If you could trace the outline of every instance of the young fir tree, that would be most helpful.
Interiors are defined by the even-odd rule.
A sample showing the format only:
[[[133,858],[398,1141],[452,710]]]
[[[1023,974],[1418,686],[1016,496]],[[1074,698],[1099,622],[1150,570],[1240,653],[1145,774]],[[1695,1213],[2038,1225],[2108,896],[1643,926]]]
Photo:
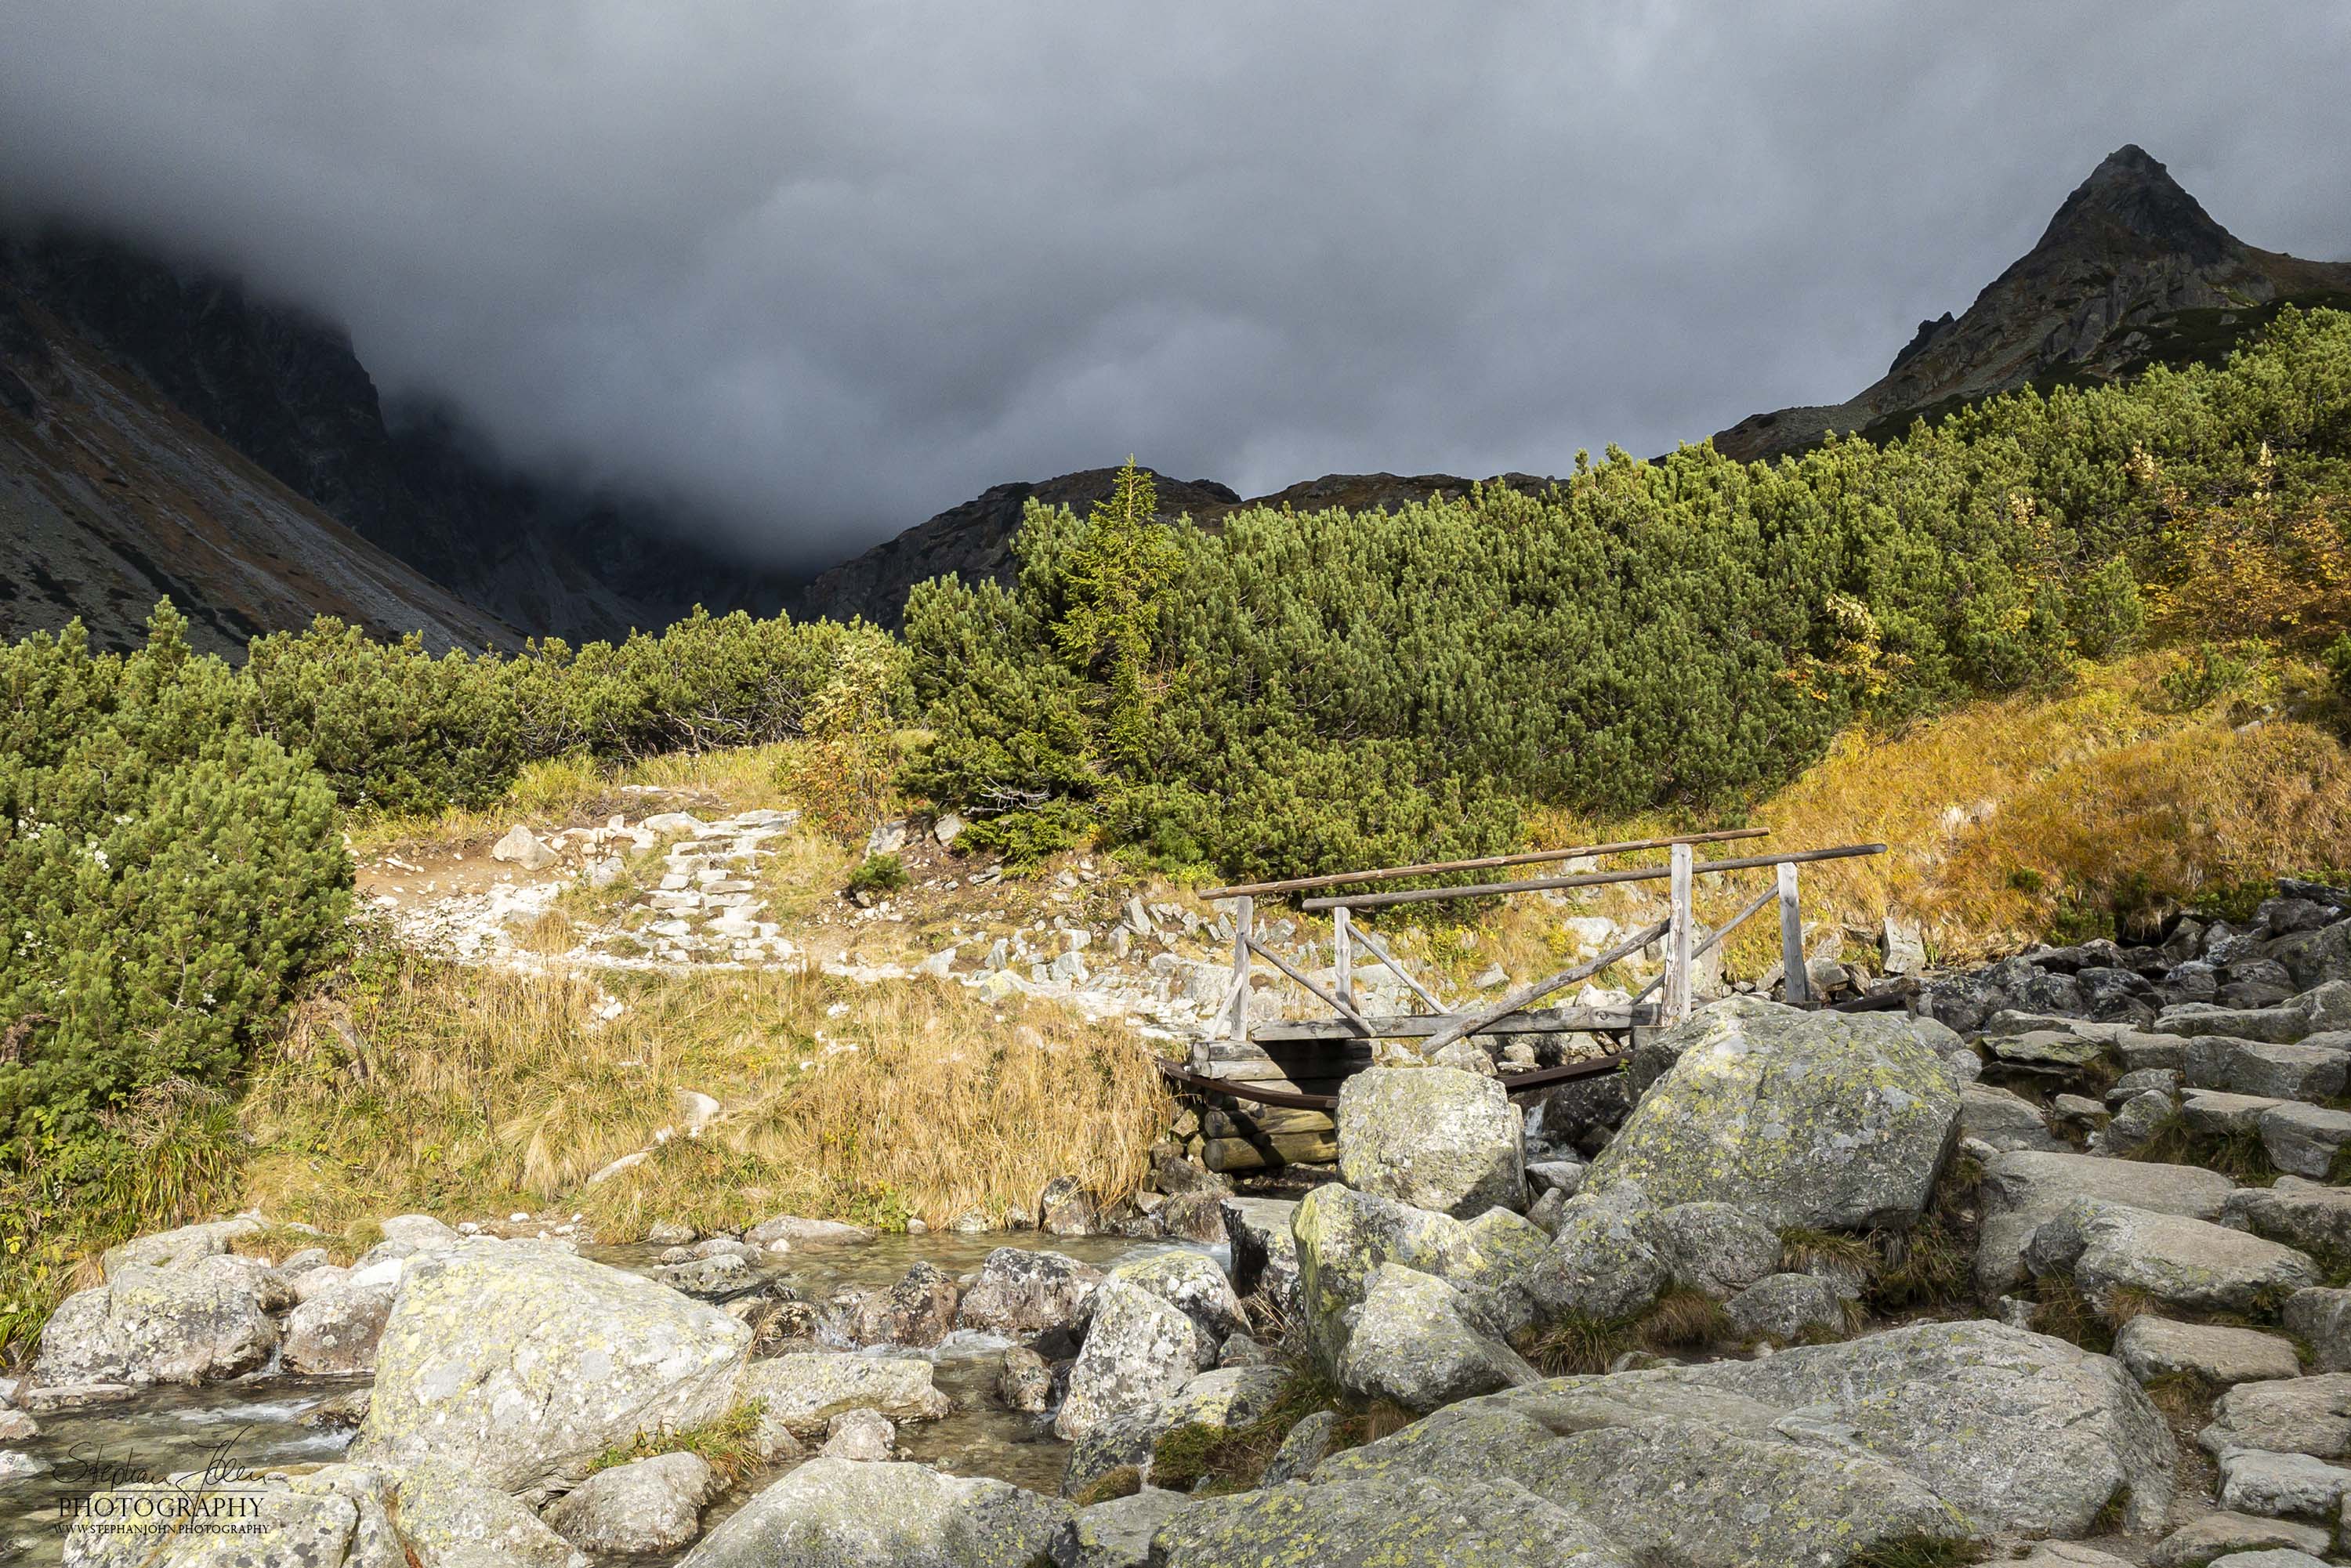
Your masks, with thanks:
[[[1141,770],[1147,754],[1152,696],[1149,675],[1154,631],[1182,564],[1181,550],[1166,528],[1158,521],[1154,476],[1130,458],[1115,476],[1112,495],[1094,504],[1087,525],[1066,565],[1067,610],[1052,630],[1058,648],[1082,674],[1097,674],[1102,682],[1100,756],[1110,767],[1132,775]]]

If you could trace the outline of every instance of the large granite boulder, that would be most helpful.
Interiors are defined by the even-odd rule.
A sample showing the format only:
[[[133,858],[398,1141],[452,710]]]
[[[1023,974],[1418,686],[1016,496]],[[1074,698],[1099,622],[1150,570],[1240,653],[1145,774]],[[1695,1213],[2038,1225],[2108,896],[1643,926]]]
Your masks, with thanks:
[[[1237,1568],[1242,1564],[1295,1564],[1318,1568],[1478,1568],[1484,1564],[1536,1565],[1545,1568],[1636,1568],[1640,1561],[1606,1539],[1578,1513],[1509,1480],[1475,1476],[1419,1477],[1395,1472],[1311,1485],[1291,1483],[1230,1497],[1195,1501],[1163,1522],[1151,1539],[1151,1568]]]
[[[2351,920],[2339,920],[2322,928],[2294,932],[2277,940],[2270,946],[2270,956],[2285,967],[2295,986],[2311,990],[2331,982],[2351,981]]]
[[[1186,1249],[1171,1249],[1121,1264],[1112,1271],[1111,1279],[1145,1290],[1182,1312],[1194,1325],[1199,1368],[1204,1370],[1215,1364],[1218,1350],[1226,1339],[1247,1328],[1240,1303],[1225,1272],[1206,1254]]]
[[[1528,1233],[1539,1243],[1541,1234],[1513,1215],[1516,1230],[1480,1229],[1441,1213],[1420,1209],[1332,1183],[1315,1188],[1300,1202],[1292,1219],[1307,1346],[1325,1369],[1334,1369],[1348,1335],[1352,1311],[1362,1303],[1377,1268],[1390,1261],[1452,1283],[1471,1300],[1489,1323],[1505,1333],[1525,1312],[1510,1301],[1520,1292],[1512,1273],[1517,1265],[1517,1240]],[[1512,1260],[1506,1263],[1480,1247],[1480,1237],[1510,1248]]]
[[[1492,1207],[1522,1208],[1525,1202],[1523,1121],[1499,1081],[1445,1067],[1401,1068],[1372,1067],[1344,1080],[1335,1115],[1341,1176],[1350,1186],[1417,1207],[1470,1218]]]
[[[120,1269],[128,1264],[167,1269],[185,1266],[204,1258],[226,1253],[239,1238],[260,1234],[265,1228],[261,1220],[248,1216],[202,1222],[136,1238],[107,1249],[101,1256],[102,1277],[110,1281]]]
[[[1130,1495],[1081,1508],[1059,1529],[1048,1553],[1054,1568],[1148,1568],[1152,1539],[1164,1525],[1191,1506],[1193,1500],[1184,1493],[1147,1487]]]
[[[2351,981],[2333,978],[2285,1001],[2270,1007],[2243,1009],[2228,1008],[2204,1003],[2183,1003],[2165,1009],[2149,1026],[2149,1031],[2187,1037],[2226,1036],[2247,1040],[2283,1043],[2301,1041],[2313,1035],[2351,1029]]]
[[[645,1555],[676,1551],[689,1544],[699,1532],[702,1508],[721,1490],[717,1476],[706,1460],[690,1452],[672,1452],[599,1470],[548,1510],[545,1521],[574,1547],[596,1555]]]
[[[340,1287],[311,1293],[298,1303],[286,1321],[281,1363],[289,1372],[315,1375],[356,1375],[372,1370],[382,1330],[388,1322],[397,1289],[393,1284],[354,1285],[347,1282]]]
[[[2198,1434],[2199,1446],[2217,1457],[2238,1448],[2281,1453],[2300,1453],[2332,1461],[2351,1457],[2351,1373],[2324,1373],[2296,1378],[2242,1383],[2228,1390],[2214,1405],[2211,1422]]]
[[[2019,1150],[2001,1153],[1987,1161],[1980,1195],[1981,1218],[1974,1281],[1980,1296],[1988,1302],[2016,1287],[2024,1278],[2023,1252],[2035,1231],[2072,1201],[2084,1197],[2127,1204],[2146,1210],[2216,1220],[2236,1184],[2225,1176],[2198,1167],[2120,1160],[2089,1155]]]
[[[165,1266],[120,1261],[107,1284],[69,1296],[47,1320],[29,1377],[35,1387],[102,1382],[191,1385],[223,1380],[263,1367],[279,1344],[279,1331],[270,1311],[291,1301],[290,1288],[272,1271],[246,1259],[201,1252]]]
[[[864,1292],[854,1299],[847,1314],[846,1333],[859,1344],[892,1344],[914,1347],[935,1346],[958,1322],[958,1293],[954,1281],[935,1264],[923,1260],[913,1265],[902,1278],[885,1289]]]
[[[1374,1272],[1335,1370],[1339,1383],[1351,1393],[1421,1412],[1500,1388],[1539,1383],[1541,1375],[1481,1324],[1467,1300],[1445,1281],[1389,1262]]]
[[[1650,1237],[1674,1283],[1719,1300],[1726,1300],[1778,1270],[1782,1250],[1778,1235],[1744,1208],[1729,1202],[1683,1203],[1656,1211],[1649,1227]]]
[[[2283,1335],[2234,1326],[2175,1322],[2143,1312],[2129,1319],[2115,1335],[2114,1356],[2144,1385],[2158,1377],[2190,1373],[2221,1388],[2243,1382],[2299,1376],[2301,1369],[2294,1343]],[[2283,1319],[2296,1333],[2291,1299]],[[2303,1291],[2295,1298],[2314,1293]]]
[[[1148,1405],[1133,1407],[1099,1421],[1073,1442],[1060,1485],[1063,1495],[1074,1496],[1113,1469],[1132,1467],[1147,1484],[1158,1481],[1154,1472],[1158,1440],[1170,1432],[1187,1427],[1220,1431],[1245,1427],[1265,1415],[1290,1385],[1290,1374],[1279,1366],[1251,1366],[1217,1369],[1197,1375],[1175,1393]]]
[[[1690,1031],[1672,1067],[1652,1085],[1584,1177],[1578,1197],[1604,1197],[1619,1186],[1637,1186],[1656,1207],[1729,1197],[1772,1228],[1857,1228],[1907,1226],[1922,1214],[1957,1131],[1959,1096],[1952,1074],[1907,1022],[1889,1015],[1812,1012],[1741,996],[1710,1005],[1675,1032]]]
[[[1326,1458],[1311,1474],[1311,1493],[1329,1487],[1434,1483],[1449,1494],[1483,1497],[1497,1507],[1514,1487],[1558,1511],[1553,1525],[1577,1548],[1610,1553],[1630,1563],[1674,1563],[1678,1568],[1759,1568],[1765,1563],[1851,1564],[1871,1551],[1926,1538],[1955,1540],[1973,1533],[1960,1512],[1894,1465],[1840,1445],[1796,1440],[1772,1428],[1779,1411],[1742,1395],[1670,1380],[1659,1374],[1627,1374],[1607,1378],[1568,1378],[1451,1405],[1390,1437]],[[1483,1561],[1431,1555],[1400,1561],[1440,1563]],[[1496,1562],[1550,1562],[1542,1555],[1508,1555]],[[1464,1506],[1454,1517],[1467,1524],[1474,1511]]]
[[[2085,1535],[2111,1500],[2122,1500],[2129,1529],[2151,1529],[2163,1521],[2173,1490],[2178,1451],[2168,1428],[2137,1385],[2115,1361],[2051,1337],[1977,1321],[1909,1325],[1841,1343],[1784,1350],[1766,1359],[1698,1366],[1674,1375],[1748,1396],[1781,1409],[1783,1429],[1803,1421],[1914,1476],[1982,1527],[2029,1534]]]
[[[2306,1178],[2328,1179],[2335,1175],[2343,1148],[2351,1145],[2351,1113],[2297,1102],[2284,1102],[2262,1111],[2254,1123],[2270,1162],[2279,1169]]]
[[[920,1464],[819,1458],[801,1465],[753,1497],[681,1560],[681,1568],[1030,1568],[1043,1560],[1054,1537],[1075,1511],[1070,1505],[998,1480],[943,1475]]]
[[[2134,1292],[2183,1312],[2247,1314],[2276,1307],[2294,1291],[2320,1283],[2321,1273],[2307,1254],[2207,1220],[2146,1210],[2099,1199],[2081,1198],[2068,1204],[2036,1230],[2025,1251],[2025,1262],[2037,1278],[2065,1274],[2090,1301],[2104,1309],[2122,1292]]]
[[[1651,1304],[1671,1281],[1672,1268],[1659,1244],[1656,1211],[1640,1202],[1638,1189],[1620,1186],[1605,1196],[1579,1195],[1565,1205],[1550,1247],[1523,1275],[1524,1289],[1542,1316],[1553,1320],[1572,1318],[1593,1322],[1616,1322],[1634,1315]]]
[[[935,1385],[932,1363],[914,1357],[865,1355],[836,1351],[812,1351],[785,1354],[751,1363],[739,1383],[739,1400],[760,1405],[764,1423],[801,1438],[821,1436],[832,1416],[852,1409],[872,1409],[898,1423],[938,1419],[954,1408],[951,1399]]]
[[[956,1313],[956,1326],[1019,1340],[1081,1325],[1090,1309],[1092,1296],[1105,1277],[1102,1270],[1054,1251],[999,1247],[987,1257],[970,1288],[964,1293]]]
[[[350,1452],[354,1459],[395,1463],[434,1459],[456,1466],[505,1490],[538,1498],[578,1483],[605,1448],[628,1446],[643,1434],[699,1426],[724,1415],[733,1402],[753,1334],[732,1317],[642,1278],[550,1248],[509,1241],[464,1247],[411,1261],[380,1343],[370,1413]]]
[[[2351,1051],[2324,1041],[2331,1037],[2315,1037],[2294,1044],[2240,1040],[2222,1035],[2207,1035],[2189,1039],[2183,1056],[2183,1080],[2189,1086],[2283,1100],[2322,1100],[2343,1092],[2347,1064],[2351,1064]]]
[[[1182,1387],[1201,1367],[1197,1329],[1183,1311],[1142,1286],[1113,1278],[1096,1293],[1092,1318],[1079,1355],[1071,1368],[1064,1401],[1053,1427],[1065,1439],[1078,1439],[1106,1420],[1155,1405]]]

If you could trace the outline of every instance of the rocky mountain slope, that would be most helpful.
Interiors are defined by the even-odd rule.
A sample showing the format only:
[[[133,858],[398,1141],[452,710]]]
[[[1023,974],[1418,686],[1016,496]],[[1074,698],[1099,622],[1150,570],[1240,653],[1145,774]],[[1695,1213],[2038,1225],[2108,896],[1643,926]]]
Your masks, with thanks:
[[[1750,416],[1714,437],[1719,449],[1750,460],[1801,450],[1832,431],[1896,434],[1914,418],[2026,384],[2123,376],[2150,365],[2216,358],[2288,303],[2351,305],[2351,262],[2314,262],[2248,246],[2218,223],[2147,152],[2129,144],[2110,154],[2063,204],[2037,244],[1983,290],[1964,314],[1924,322],[1882,378],[1844,403],[1788,408]]]
[[[952,572],[971,582],[985,578],[1009,583],[1015,572],[1011,545],[1029,499],[1082,512],[1110,493],[1116,469],[1105,467],[1066,474],[1040,483],[1001,484],[823,573],[786,599],[794,614],[846,618],[853,614],[893,629],[900,625],[906,591],[916,582]],[[1451,475],[1332,474],[1246,500],[1232,488],[1212,480],[1180,481],[1155,474],[1162,517],[1212,526],[1235,511],[1260,506],[1302,510],[1396,508],[1440,496],[1465,494],[1475,482]],[[1552,481],[1515,472],[1490,480],[1536,491]]]
[[[144,402],[185,418],[308,503],[464,600],[528,632],[582,639],[666,625],[696,602],[770,612],[780,601],[780,582],[682,542],[692,526],[651,502],[528,477],[501,464],[455,417],[426,411],[388,421],[374,383],[341,329],[292,308],[257,299],[234,280],[172,265],[108,239],[54,231],[0,239],[0,302],[45,325],[0,348],[0,365],[28,380],[25,344],[63,332],[77,340],[78,358],[142,382]],[[214,606],[202,574],[183,580],[192,614],[235,603],[234,592]],[[207,517],[213,530],[233,539],[241,519],[225,512]],[[149,555],[163,547],[131,528],[120,537]],[[303,601],[310,610],[332,609],[331,596]],[[399,629],[425,622],[398,616],[383,624]]]
[[[388,636],[419,630],[434,647],[516,643],[515,630],[447,591],[343,525],[184,413],[158,388],[16,287],[0,268],[0,638],[13,640],[80,618],[100,646],[131,646],[157,600],[168,596],[191,618],[190,637],[202,650],[234,655],[258,632],[306,624],[314,613],[331,613]]]

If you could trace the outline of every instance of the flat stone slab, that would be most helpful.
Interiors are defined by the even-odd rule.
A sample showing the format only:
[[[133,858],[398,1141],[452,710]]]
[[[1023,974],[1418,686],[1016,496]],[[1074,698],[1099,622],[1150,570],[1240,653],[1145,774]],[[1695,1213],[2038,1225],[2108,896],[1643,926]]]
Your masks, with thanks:
[[[2262,1113],[2257,1120],[2257,1128],[2271,1162],[2281,1170],[2308,1178],[2324,1178],[2330,1175],[2340,1149],[2351,1141],[2351,1113],[2288,1101]]]
[[[2220,1222],[2325,1257],[2351,1259],[2351,1190],[2287,1174],[2268,1187],[2244,1187],[2228,1195]]]
[[[2034,1149],[2055,1152],[2068,1147],[2050,1132],[2042,1112],[2028,1100],[2008,1090],[1978,1082],[1960,1086],[1960,1128],[1963,1136],[1973,1137],[1999,1150]]]
[[[2022,1252],[2033,1232],[2075,1197],[2096,1197],[2147,1210],[2216,1219],[2235,1184],[2225,1176],[2199,1167],[2118,1160],[2085,1155],[2015,1151],[1999,1155],[1988,1162],[1982,1191],[1982,1218],[1976,1264],[1976,1287],[1987,1302],[2010,1291],[2022,1277]]]
[[[2275,1097],[2252,1095],[2228,1092],[2189,1090],[2184,1094],[2180,1108],[2181,1118],[2190,1132],[2205,1137],[2221,1137],[2231,1134],[2257,1132],[2260,1116],[2286,1103]]]
[[[2114,1354],[2141,1385],[2166,1375],[2192,1372],[2223,1387],[2247,1382],[2299,1376],[2302,1371],[2293,1342],[2283,1335],[2236,1327],[2178,1322],[2144,1313],[2130,1320],[2116,1336]]]
[[[2227,1391],[2214,1406],[2214,1420],[2199,1433],[2199,1445],[2216,1457],[2235,1447],[2304,1454],[2325,1459],[2337,1459],[2351,1452],[2351,1374],[2322,1374],[2293,1379],[2242,1384]]]
[[[2186,1312],[2252,1314],[2283,1301],[2293,1291],[2319,1283],[2322,1277],[2314,1260],[2303,1252],[2208,1221],[2092,1199],[2070,1205],[2035,1233],[2025,1256],[2037,1277],[2067,1270],[2085,1295],[2104,1307],[2133,1292]]]
[[[2182,1069],[2188,1085],[2283,1100],[2313,1101],[2337,1095],[2343,1092],[2351,1051],[2313,1043],[2279,1043],[2241,1040],[2225,1036],[2203,1036],[2189,1041]]]
[[[2107,1056],[2113,1042],[2070,1030],[2037,1030],[2019,1035],[2002,1038],[1987,1038],[1982,1043],[1995,1060],[2008,1066],[2074,1071]]]
[[[2226,1511],[2269,1518],[2334,1519],[2339,1515],[2346,1490],[2351,1492],[2351,1470],[2309,1456],[2244,1449],[2224,1455],[2220,1462],[2222,1478],[2220,1501]]]
[[[2282,1548],[2294,1552],[2324,1552],[2332,1540],[2328,1531],[2309,1525],[2224,1511],[2209,1514],[2188,1524],[2158,1542],[2148,1558],[2150,1568],[2201,1568],[2236,1553]]]

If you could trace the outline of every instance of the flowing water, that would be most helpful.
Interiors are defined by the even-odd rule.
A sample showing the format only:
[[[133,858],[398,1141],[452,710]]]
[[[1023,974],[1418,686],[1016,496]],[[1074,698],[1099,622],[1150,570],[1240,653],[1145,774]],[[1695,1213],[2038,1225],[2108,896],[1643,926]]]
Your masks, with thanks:
[[[368,1387],[367,1378],[306,1379],[267,1373],[204,1388],[157,1388],[113,1404],[37,1415],[41,1436],[14,1448],[47,1467],[41,1474],[0,1477],[0,1563],[45,1568],[62,1557],[62,1510],[94,1490],[179,1474],[222,1473],[336,1460],[351,1441],[352,1432],[318,1422],[321,1409]],[[887,1352],[932,1360],[935,1382],[959,1406],[945,1420],[902,1426],[898,1438],[906,1456],[959,1474],[993,1477],[1051,1494],[1056,1490],[1069,1448],[1029,1416],[1003,1408],[994,1393],[1006,1341],[960,1331],[932,1350]],[[1058,1238],[1030,1234],[886,1236],[866,1245],[807,1249],[791,1254],[780,1275],[806,1298],[820,1302],[843,1287],[887,1287],[923,1260],[956,1277],[977,1270],[990,1251],[1004,1246],[1051,1249],[1102,1267],[1185,1244],[1111,1238]],[[640,1273],[654,1266],[658,1249],[633,1246],[582,1249],[587,1256]],[[752,1476],[705,1514],[705,1525],[714,1525],[774,1477]],[[1225,1264],[1224,1249],[1205,1249]]]

